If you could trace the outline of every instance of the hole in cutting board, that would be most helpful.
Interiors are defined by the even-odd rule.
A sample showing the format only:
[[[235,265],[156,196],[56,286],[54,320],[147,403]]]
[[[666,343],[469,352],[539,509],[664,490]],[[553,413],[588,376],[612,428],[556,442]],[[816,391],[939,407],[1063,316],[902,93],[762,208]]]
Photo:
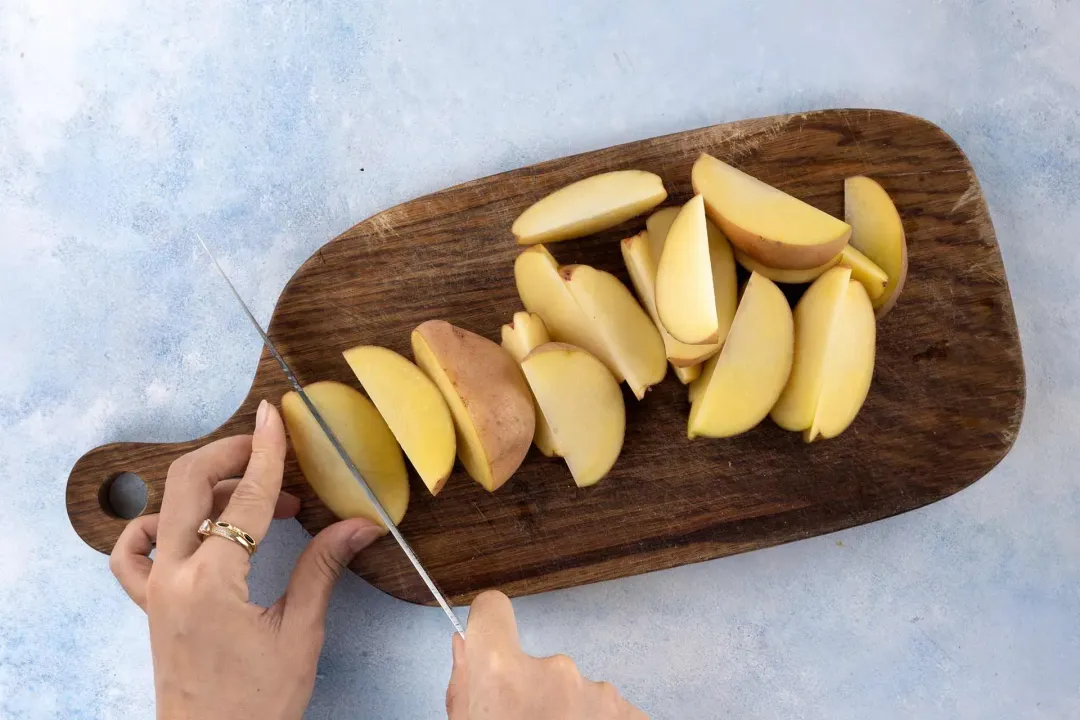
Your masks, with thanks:
[[[145,481],[135,473],[124,472],[103,483],[99,492],[99,502],[102,508],[108,515],[122,519],[129,520],[139,516],[147,505],[148,490]]]

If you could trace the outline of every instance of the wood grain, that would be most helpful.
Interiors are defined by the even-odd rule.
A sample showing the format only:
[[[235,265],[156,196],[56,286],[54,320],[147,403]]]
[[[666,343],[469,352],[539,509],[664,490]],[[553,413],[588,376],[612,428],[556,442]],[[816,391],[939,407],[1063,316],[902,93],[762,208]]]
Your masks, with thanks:
[[[382,344],[409,356],[409,332],[424,319],[440,318],[494,339],[519,306],[511,266],[518,251],[508,228],[521,210],[548,192],[596,172],[632,168],[657,172],[676,203],[690,197],[690,167],[701,151],[712,153],[834,215],[842,215],[842,183],[848,175],[867,174],[882,183],[902,213],[910,250],[910,275],[897,308],[879,325],[877,369],[868,401],[852,427],[837,439],[809,445],[767,422],[744,436],[724,441],[686,440],[686,390],[671,375],[640,403],[627,393],[628,425],[625,450],[611,475],[594,488],[577,489],[564,465],[532,451],[515,477],[496,494],[488,494],[458,470],[436,499],[412,475],[412,500],[401,528],[443,590],[458,603],[492,587],[516,596],[625,576],[766,547],[892,516],[944,498],[977,480],[1003,458],[1016,438],[1024,402],[1024,373],[1012,302],[987,208],[970,164],[953,140],[935,125],[915,117],[879,110],[832,110],[730,123],[604,149],[474,181],[397,206],[360,223],[322,248],[298,270],[279,299],[269,332],[305,384],[330,378],[357,386],[340,352],[359,343]],[[166,472],[173,459],[213,438],[249,431],[260,398],[278,399],[288,389],[279,369],[264,351],[250,394],[230,421],[204,439],[172,445],[115,444],[93,450],[78,461],[69,478],[67,501],[71,522],[82,539],[104,553],[111,549],[125,522],[108,515],[100,498],[111,478],[124,471],[136,472],[149,483],[148,513],[159,509]],[[412,602],[429,603],[427,592],[393,541],[385,538],[357,559],[351,568],[384,592]],[[641,218],[589,239],[550,246],[562,264],[587,262],[627,279],[617,241],[642,227]],[[334,520],[309,489],[290,455],[284,485],[304,500],[300,521],[313,534]]]

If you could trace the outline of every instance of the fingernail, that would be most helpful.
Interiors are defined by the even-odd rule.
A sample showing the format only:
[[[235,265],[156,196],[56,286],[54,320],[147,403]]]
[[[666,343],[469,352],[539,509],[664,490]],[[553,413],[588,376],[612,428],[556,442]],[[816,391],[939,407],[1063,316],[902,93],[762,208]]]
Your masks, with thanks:
[[[356,553],[362,550],[368,546],[384,533],[379,526],[366,526],[353,533],[348,542],[348,546],[351,552]]]
[[[268,403],[265,399],[261,401],[256,414],[256,430],[264,426],[266,422],[268,414]]]

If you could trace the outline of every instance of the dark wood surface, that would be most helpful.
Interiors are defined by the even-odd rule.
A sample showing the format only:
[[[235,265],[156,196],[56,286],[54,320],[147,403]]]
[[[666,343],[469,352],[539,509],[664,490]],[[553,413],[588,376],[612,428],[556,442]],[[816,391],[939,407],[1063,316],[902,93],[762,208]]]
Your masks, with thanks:
[[[1024,372],[1012,304],[994,231],[975,174],[961,150],[943,130],[917,117],[876,110],[833,110],[731,123],[622,145],[484,178],[394,207],[360,223],[322,248],[297,271],[278,301],[269,332],[305,384],[330,378],[358,386],[340,352],[361,342],[384,345],[409,356],[409,332],[425,319],[440,318],[498,341],[499,328],[520,308],[511,268],[519,248],[510,233],[511,223],[525,207],[554,189],[597,172],[633,168],[658,172],[670,193],[669,204],[689,199],[691,164],[706,151],[841,218],[844,177],[865,173],[883,184],[902,214],[910,251],[910,276],[896,309],[878,325],[878,362],[868,400],[852,427],[837,439],[807,445],[767,421],[748,434],[729,440],[686,440],[687,392],[671,374],[640,403],[627,392],[628,420],[625,448],[612,473],[595,488],[577,489],[563,463],[532,450],[513,480],[490,495],[458,469],[438,498],[432,498],[412,472],[412,502],[400,527],[445,593],[459,603],[490,587],[519,595],[610,579],[748,551],[882,519],[942,499],[976,481],[1003,458],[1016,438],[1024,403]],[[96,550],[109,552],[126,521],[109,516],[100,499],[111,478],[124,471],[136,472],[150,485],[147,512],[158,511],[168,465],[177,457],[211,439],[250,430],[259,399],[277,400],[288,388],[280,370],[264,350],[250,394],[230,421],[203,439],[168,445],[121,443],[94,449],[78,461],[70,476],[66,502],[75,531]],[[425,588],[391,538],[384,538],[358,558],[351,568],[386,593],[414,602],[431,602]],[[549,246],[562,264],[585,262],[613,272],[629,284],[617,241],[644,227],[643,217],[591,238]],[[334,519],[308,488],[290,452],[284,487],[304,499],[300,521],[313,534]]]

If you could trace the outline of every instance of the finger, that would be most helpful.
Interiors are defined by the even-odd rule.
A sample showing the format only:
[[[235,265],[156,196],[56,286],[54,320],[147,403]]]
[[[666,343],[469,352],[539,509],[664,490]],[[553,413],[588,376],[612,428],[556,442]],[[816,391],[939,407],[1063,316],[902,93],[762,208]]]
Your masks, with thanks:
[[[383,529],[364,518],[354,518],[336,523],[326,528],[313,538],[298,560],[280,604],[284,625],[291,631],[303,633],[324,628],[328,604],[334,587],[342,572],[356,553],[368,546],[383,534]]]
[[[468,720],[469,712],[469,703],[465,646],[465,640],[460,634],[455,633],[452,638],[453,667],[446,694],[445,704],[448,720]]]
[[[586,717],[611,718],[619,718],[627,720],[638,720],[647,717],[622,698],[616,687],[609,682],[586,682],[584,695],[585,699]]]
[[[257,543],[261,543],[267,533],[281,488],[286,450],[286,441],[284,425],[276,408],[264,400],[260,405],[256,419],[256,427],[252,440],[250,459],[243,475],[224,510],[219,517],[219,521],[230,523],[251,535]],[[249,556],[245,549],[227,539],[211,536],[204,544],[206,550],[220,557],[229,557],[244,561],[246,567]]]
[[[141,608],[146,612],[146,586],[153,563],[149,556],[153,549],[158,534],[159,514],[138,516],[127,524],[117,541],[111,553],[109,564],[112,572],[128,596]]]
[[[176,460],[168,470],[160,515],[158,542],[158,557],[163,561],[190,557],[198,548],[201,540],[197,533],[198,525],[212,514],[213,506],[213,488],[219,481],[239,475],[247,465],[251,452],[252,437],[244,435],[221,439],[200,448]]]
[[[232,494],[240,481],[239,479],[222,480],[213,489],[213,506],[212,517],[217,518],[224,510],[227,505]],[[278,496],[273,515],[274,519],[284,519],[296,517],[301,507],[301,502],[299,498],[287,492],[282,491]]]
[[[473,602],[470,611],[466,633],[466,650],[469,658],[482,657],[501,652],[520,652],[520,646],[514,612],[511,604],[506,595],[497,591],[487,591],[478,596]]]

